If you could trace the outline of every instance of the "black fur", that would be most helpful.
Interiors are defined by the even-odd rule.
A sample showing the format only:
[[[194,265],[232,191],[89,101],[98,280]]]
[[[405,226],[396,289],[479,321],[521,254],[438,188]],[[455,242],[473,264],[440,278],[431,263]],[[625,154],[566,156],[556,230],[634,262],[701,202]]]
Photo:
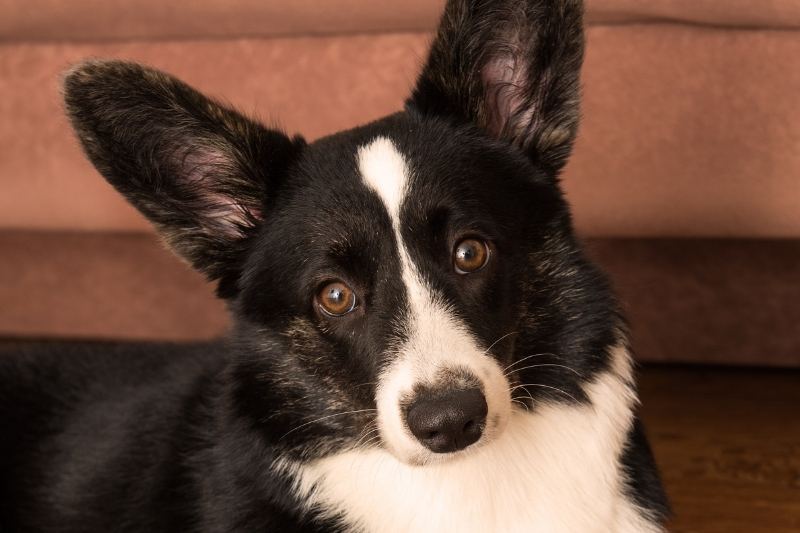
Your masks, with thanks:
[[[642,509],[646,509],[654,518],[660,522],[667,520],[671,514],[671,510],[657,470],[655,466],[655,461],[641,420],[637,418],[629,433],[627,446],[621,460],[629,480],[628,493]]]
[[[303,461],[340,451],[358,442],[374,421],[376,378],[393,357],[391,347],[407,334],[400,325],[408,309],[391,222],[376,195],[365,187],[357,165],[357,149],[378,137],[390,138],[411,165],[412,182],[401,212],[403,239],[429,285],[485,346],[491,346],[502,367],[534,353],[543,366],[512,373],[512,384],[536,382],[544,385],[516,398],[534,410],[539,402],[587,402],[581,385],[608,367],[609,351],[625,328],[605,277],[587,261],[573,233],[569,211],[556,179],[575,138],[578,114],[578,76],[583,48],[579,0],[479,1],[453,0],[448,4],[431,55],[404,112],[308,144],[258,124],[200,94],[166,74],[120,61],[92,61],[72,69],[64,83],[67,112],[89,157],[102,174],[156,225],[174,249],[218,284],[235,320],[227,340],[209,345],[125,345],[59,346],[0,358],[0,418],[7,429],[0,440],[0,531],[331,531],[342,527],[303,510],[287,475],[274,468],[274,461],[287,457]],[[635,501],[661,518],[665,500],[638,424],[624,459]],[[474,276],[453,275],[450,253],[464,235],[486,238],[496,259]],[[321,283],[343,279],[360,295],[357,310],[339,320],[326,317],[313,302]]]
[[[0,415],[4,429],[0,442],[0,532],[172,531],[322,531],[325,524],[313,524],[292,510],[300,507],[289,491],[289,481],[276,474],[258,475],[270,469],[258,438],[228,407],[225,344],[181,345],[136,344],[75,344],[30,346],[15,354],[0,353]]]

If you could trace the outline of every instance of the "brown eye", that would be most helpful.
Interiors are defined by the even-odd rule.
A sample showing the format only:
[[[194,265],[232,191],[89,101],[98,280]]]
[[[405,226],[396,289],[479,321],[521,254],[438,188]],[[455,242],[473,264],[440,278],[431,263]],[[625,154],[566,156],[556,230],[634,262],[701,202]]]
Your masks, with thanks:
[[[322,312],[330,316],[337,317],[348,314],[356,308],[356,297],[354,291],[348,286],[340,281],[334,281],[324,285],[317,294],[317,302]]]
[[[460,274],[466,274],[478,271],[485,266],[489,258],[489,250],[487,244],[481,240],[470,238],[459,242],[454,251],[454,263],[456,272]]]

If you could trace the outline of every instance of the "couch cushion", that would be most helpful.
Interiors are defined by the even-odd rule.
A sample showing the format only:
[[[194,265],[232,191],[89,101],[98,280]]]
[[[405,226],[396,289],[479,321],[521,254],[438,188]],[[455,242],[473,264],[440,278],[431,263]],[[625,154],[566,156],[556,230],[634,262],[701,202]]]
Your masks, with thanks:
[[[765,30],[730,31],[707,27],[667,24],[591,27],[582,82],[584,86],[583,119],[574,154],[565,171],[564,184],[574,209],[576,225],[584,235],[600,236],[800,237],[800,67],[800,36],[794,32]]]
[[[588,252],[610,273],[632,325],[634,350],[643,361],[723,363],[800,366],[800,312],[796,265],[800,262],[800,240],[783,241],[618,239],[595,239],[588,242]],[[213,297],[213,288],[168,252],[149,234],[85,234],[0,231],[0,337],[168,340],[195,340],[212,338],[226,330],[227,316],[221,302]]]
[[[183,39],[258,36],[419,31],[433,30],[442,9],[444,0],[253,0],[195,0],[191,2],[172,2],[161,0],[115,1],[99,0],[0,0],[0,40],[74,40]],[[728,26],[800,28],[800,2],[791,0],[586,0],[589,22],[606,23],[669,20]]]
[[[563,176],[578,228],[586,236],[711,236],[800,237],[800,195],[797,177],[800,172],[800,69],[795,68],[800,54],[800,41],[792,31],[732,31],[673,24],[601,26],[590,28],[584,76],[584,117],[574,157]],[[128,57],[165,69],[199,87],[269,121],[277,119],[292,133],[300,132],[312,139],[380,117],[399,109],[414,79],[428,40],[427,34],[386,34],[330,37],[196,41],[62,44],[58,43],[18,44],[0,47],[0,216],[0,228],[142,231],[149,226],[91,167],[77,146],[60,107],[58,74],[71,63],[87,56]]]
[[[83,155],[65,117],[60,98],[59,81],[61,73],[71,64],[91,56],[133,59],[159,67],[265,121],[285,126],[292,133],[300,132],[312,139],[398,111],[417,71],[419,58],[427,48],[426,34],[391,34],[387,35],[314,38],[299,38],[113,43],[43,43],[0,46],[0,203],[0,227],[51,229],[134,231],[150,227],[97,173]]]
[[[213,287],[169,252],[151,234],[99,234],[59,232],[0,232],[0,337],[183,340],[208,339],[222,334],[227,326],[228,319],[222,302],[214,297]]]

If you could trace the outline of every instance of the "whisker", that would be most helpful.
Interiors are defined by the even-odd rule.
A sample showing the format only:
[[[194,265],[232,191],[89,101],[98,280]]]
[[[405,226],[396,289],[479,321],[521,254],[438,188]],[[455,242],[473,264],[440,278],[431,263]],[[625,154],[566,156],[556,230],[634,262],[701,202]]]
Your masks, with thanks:
[[[380,442],[381,439],[380,435],[376,435],[361,445],[361,448],[367,448],[379,442]]]
[[[357,410],[338,413],[318,418],[302,424],[294,428],[281,436],[279,440],[281,440],[291,433],[309,425],[323,420],[329,419],[334,417],[366,412],[374,412],[378,409],[363,409],[361,410]]]
[[[521,388],[530,394],[526,387],[533,386],[545,388],[557,391],[573,399],[577,403],[581,403],[574,396],[559,388],[542,384],[530,383],[528,384],[517,385],[508,389],[512,392],[517,389]]]
[[[540,367],[557,367],[562,368],[574,373],[579,377],[583,378],[583,375],[581,373],[574,369],[565,365],[557,364],[546,363],[544,364],[538,364],[515,369],[508,372],[503,375],[507,376],[512,373],[517,372],[521,372],[525,370]]]
[[[483,353],[483,355],[485,355],[490,352],[491,349],[497,344],[506,338],[517,333],[519,333],[515,331],[512,331],[502,336],[492,343]]]
[[[358,447],[362,442],[371,439],[377,433],[379,432],[379,428],[373,424],[371,430],[369,425],[364,429],[368,429],[368,431],[365,431],[353,447]]]
[[[528,398],[531,402],[531,404],[535,403],[535,401],[532,395],[528,389],[524,387],[522,387]]]
[[[512,399],[511,401],[516,404],[520,405],[525,408],[526,411],[530,411],[530,410],[527,404],[524,402],[518,399]]]
[[[539,353],[526,356],[513,363],[502,369],[504,373],[509,369],[525,361],[534,357],[538,357],[542,356],[549,355],[556,357],[559,355],[549,352],[542,352],[544,353]]]

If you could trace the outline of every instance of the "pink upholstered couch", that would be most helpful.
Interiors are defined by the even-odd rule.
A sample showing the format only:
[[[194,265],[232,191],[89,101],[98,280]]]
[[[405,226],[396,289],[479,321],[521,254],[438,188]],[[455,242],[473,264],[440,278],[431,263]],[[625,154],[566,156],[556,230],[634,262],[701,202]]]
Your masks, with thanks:
[[[583,80],[585,90],[584,119],[575,154],[563,181],[574,208],[576,224],[588,247],[612,275],[631,317],[636,352],[645,360],[800,365],[800,115],[800,3],[789,0],[588,0],[588,48]],[[59,109],[59,72],[87,56],[132,58],[169,71],[205,91],[311,139],[398,110],[416,75],[441,6],[441,0],[207,0],[192,2],[73,0],[0,0],[0,337],[180,339],[204,338],[224,332],[226,320],[222,304],[213,299],[211,287],[162,249],[144,219],[122,201],[84,159]]]

